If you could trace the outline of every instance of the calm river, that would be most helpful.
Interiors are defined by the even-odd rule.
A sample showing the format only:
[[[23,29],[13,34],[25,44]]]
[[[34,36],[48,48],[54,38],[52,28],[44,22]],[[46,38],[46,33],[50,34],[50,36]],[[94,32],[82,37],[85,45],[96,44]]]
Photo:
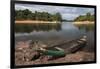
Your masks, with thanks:
[[[88,36],[87,37],[87,43],[88,51],[93,51],[95,46],[94,45],[94,26],[92,25],[86,25],[88,26],[84,25],[75,25],[71,22],[63,22],[60,24],[16,24],[15,27],[15,42],[24,41],[31,40],[35,40],[42,41],[53,44],[53,43],[57,43],[57,41],[68,41],[76,39],[82,37],[84,35]]]

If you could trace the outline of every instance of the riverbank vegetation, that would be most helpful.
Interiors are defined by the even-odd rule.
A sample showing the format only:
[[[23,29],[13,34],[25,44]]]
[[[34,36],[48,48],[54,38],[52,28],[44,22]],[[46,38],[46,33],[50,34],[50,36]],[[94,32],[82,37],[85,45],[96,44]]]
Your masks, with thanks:
[[[81,15],[74,19],[74,24],[94,24],[95,23],[94,20],[95,22],[95,18],[94,14],[88,13],[85,15]]]
[[[95,17],[94,19],[94,14],[88,13],[85,15],[81,15],[74,19],[74,21],[94,21]]]
[[[33,21],[53,21],[51,22],[55,21],[59,21],[59,23],[62,19],[62,17],[60,13],[58,12],[54,14],[53,14],[46,12],[39,12],[37,11],[33,12],[28,9],[24,9],[26,10],[15,10],[15,20],[18,21],[28,20]]]

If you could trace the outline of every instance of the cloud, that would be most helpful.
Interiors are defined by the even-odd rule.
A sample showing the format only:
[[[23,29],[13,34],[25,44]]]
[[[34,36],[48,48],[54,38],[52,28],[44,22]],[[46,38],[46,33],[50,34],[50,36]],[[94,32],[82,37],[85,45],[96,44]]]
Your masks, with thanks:
[[[16,10],[20,10],[21,8],[21,10],[28,9],[32,11],[32,12],[36,11],[43,12],[43,11],[48,12],[53,14],[58,12],[62,15],[63,19],[70,19],[71,20],[75,18],[80,15],[84,15],[88,12],[92,13],[93,15],[94,13],[94,8],[89,8],[75,7],[69,7],[65,6],[67,7],[63,6],[57,6],[43,5],[29,4],[15,4],[15,8]]]

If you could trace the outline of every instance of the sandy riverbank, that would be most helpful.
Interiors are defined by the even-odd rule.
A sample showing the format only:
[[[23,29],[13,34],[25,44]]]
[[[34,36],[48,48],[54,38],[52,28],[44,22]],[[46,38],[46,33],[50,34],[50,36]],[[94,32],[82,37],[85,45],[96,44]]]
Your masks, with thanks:
[[[35,23],[61,23],[58,21],[40,21],[28,20],[23,20],[19,21],[21,20],[16,20],[15,23],[21,23],[25,24],[29,23],[27,24],[32,23],[30,24]]]
[[[75,21],[77,22],[73,22],[73,24],[94,24],[96,22],[92,21]]]

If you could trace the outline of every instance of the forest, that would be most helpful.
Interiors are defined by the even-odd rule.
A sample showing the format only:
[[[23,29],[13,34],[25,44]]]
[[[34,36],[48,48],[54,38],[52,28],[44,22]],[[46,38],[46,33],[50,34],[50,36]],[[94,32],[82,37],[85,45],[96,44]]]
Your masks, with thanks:
[[[33,12],[28,9],[24,9],[26,10],[15,10],[15,20],[31,20],[44,21],[61,21],[62,19],[62,17],[60,13],[58,12],[54,14],[53,14],[46,12],[39,12],[37,11]]]
[[[95,17],[94,19],[94,14],[92,14],[88,12],[86,15],[81,15],[74,19],[74,21],[94,21]]]
[[[36,21],[34,20],[39,21],[67,21],[67,18],[66,20],[62,19],[62,17],[60,13],[58,12],[53,14],[46,12],[39,12],[37,11],[33,12],[28,9],[23,9],[25,10],[15,10],[15,20],[32,20]],[[94,19],[94,14],[92,14],[88,12],[88,13],[85,14],[87,15],[81,15],[77,17],[73,20],[70,21],[94,21],[95,17]]]

